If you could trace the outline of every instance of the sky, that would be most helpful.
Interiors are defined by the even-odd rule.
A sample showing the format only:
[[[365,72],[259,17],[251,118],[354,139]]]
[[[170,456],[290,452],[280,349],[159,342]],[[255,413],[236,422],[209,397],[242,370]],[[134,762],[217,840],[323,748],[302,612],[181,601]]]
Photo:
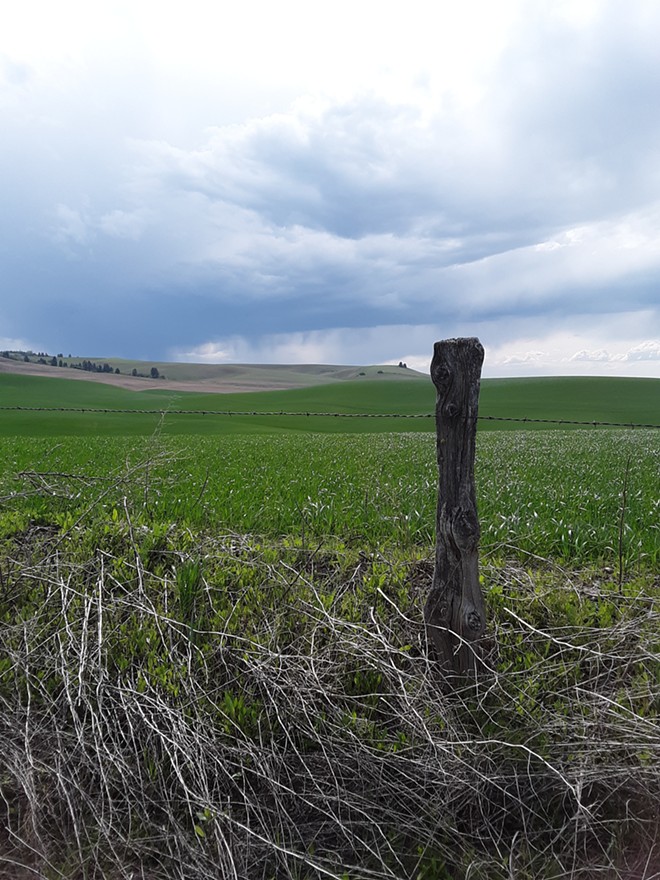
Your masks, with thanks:
[[[478,335],[486,349],[484,376],[617,375],[660,377],[660,4],[655,0],[363,0],[185,0],[22,0],[3,9],[0,27],[0,347],[87,356],[204,362],[369,364],[394,362],[427,371],[435,340]]]

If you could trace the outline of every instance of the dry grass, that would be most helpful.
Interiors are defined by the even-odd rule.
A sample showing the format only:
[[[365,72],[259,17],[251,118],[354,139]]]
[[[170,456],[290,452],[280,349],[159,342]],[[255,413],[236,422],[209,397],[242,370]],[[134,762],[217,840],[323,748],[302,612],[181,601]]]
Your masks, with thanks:
[[[5,555],[0,582],[4,613],[0,634],[0,875],[9,877],[194,879],[199,878],[418,878],[620,878],[646,880],[660,876],[656,844],[660,782],[659,681],[657,583],[643,578],[620,596],[592,578],[589,585],[556,569],[529,570],[492,564],[485,565],[492,623],[480,681],[445,693],[433,662],[428,661],[420,611],[431,567],[371,555],[266,545],[248,537],[172,536],[160,553],[145,553],[128,511],[121,535],[110,533],[85,557],[74,534],[66,547],[46,534],[25,536]]]

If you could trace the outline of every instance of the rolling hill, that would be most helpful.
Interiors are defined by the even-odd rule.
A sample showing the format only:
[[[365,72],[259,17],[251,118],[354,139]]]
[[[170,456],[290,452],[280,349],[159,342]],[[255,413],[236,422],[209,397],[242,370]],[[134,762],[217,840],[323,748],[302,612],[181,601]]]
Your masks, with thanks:
[[[0,356],[0,374],[6,373],[93,382],[121,387],[134,391],[150,390],[155,388],[193,392],[234,393],[239,391],[280,390],[305,387],[342,381],[377,379],[383,378],[428,380],[428,375],[391,365],[359,366],[324,365],[210,364],[151,362],[100,357],[71,358],[66,360],[69,365],[81,364],[86,361],[102,365],[107,364],[112,372],[94,372],[78,369],[52,366],[48,363],[39,363],[36,355],[28,363],[17,357],[6,358]],[[158,371],[159,379],[149,378],[153,367]],[[133,376],[133,370],[139,375]]]
[[[187,382],[168,387],[160,380],[146,380],[149,390],[139,394],[114,384],[74,381],[67,377],[75,371],[59,370],[68,378],[52,378],[8,372],[0,373],[0,407],[24,407],[22,411],[6,409],[0,415],[0,435],[56,436],[60,434],[151,434],[159,424],[166,433],[197,434],[296,431],[348,432],[433,430],[433,418],[401,418],[434,414],[435,392],[429,377],[396,367],[384,368],[334,368],[349,375],[345,378],[284,390],[213,393],[212,387],[189,392]],[[627,424],[660,424],[660,379],[570,377],[564,378],[490,379],[482,380],[480,402],[481,429],[521,429],[520,421],[487,421],[495,418],[565,420],[583,422],[611,422]],[[529,428],[554,427],[531,422]],[[349,378],[352,369],[358,369],[358,377]],[[95,409],[115,412],[80,412]],[[334,419],[317,413],[337,414]],[[361,413],[372,418],[354,418]],[[59,412],[60,408],[79,412]],[[160,413],[168,413],[163,423]],[[247,366],[243,375],[251,375]],[[212,413],[228,413],[224,417]],[[27,411],[31,407],[42,411]]]

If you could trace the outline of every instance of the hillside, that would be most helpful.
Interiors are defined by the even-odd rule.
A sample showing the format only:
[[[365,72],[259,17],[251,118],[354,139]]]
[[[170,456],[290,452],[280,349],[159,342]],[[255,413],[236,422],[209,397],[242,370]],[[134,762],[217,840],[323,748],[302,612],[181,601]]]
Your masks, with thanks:
[[[141,395],[116,385],[69,380],[69,375],[78,371],[61,371],[67,379],[0,372],[0,407],[50,408],[54,412],[6,410],[0,421],[0,435],[54,436],[61,435],[143,435],[152,433],[161,422],[160,412],[169,413],[161,427],[166,433],[201,434],[308,431],[340,433],[432,431],[435,394],[430,378],[391,366],[395,374],[372,372],[353,380],[334,381],[296,389],[227,393],[189,392],[184,382],[173,387],[160,380],[142,380],[152,389]],[[480,430],[518,430],[522,427],[541,429],[555,426],[532,421],[525,425],[518,421],[488,421],[492,418],[565,420],[581,422],[610,422],[628,424],[660,424],[660,379],[574,377],[482,381],[480,401]],[[326,413],[350,416],[365,414],[379,418],[331,418],[313,414]],[[115,412],[58,412],[58,408],[73,410],[106,410]],[[213,412],[235,413],[228,417],[213,416]],[[430,418],[400,418],[426,415]],[[404,382],[402,373],[411,377]]]
[[[136,391],[160,389],[202,393],[233,393],[241,391],[278,390],[307,387],[340,381],[386,379],[428,380],[428,376],[413,370],[390,365],[361,366],[331,365],[206,364],[154,362],[98,357],[74,357],[63,360],[70,366],[90,362],[108,367],[108,372],[95,372],[69,367],[50,366],[49,357],[41,358],[31,354],[29,363],[18,357],[0,357],[0,373],[89,381]],[[149,378],[153,367],[158,371],[159,379]]]
[[[643,424],[660,424],[660,379],[617,377],[541,377],[537,378],[491,379],[482,381],[479,412],[481,416],[504,416],[517,419],[529,418]],[[520,428],[520,423],[513,423],[513,428]]]

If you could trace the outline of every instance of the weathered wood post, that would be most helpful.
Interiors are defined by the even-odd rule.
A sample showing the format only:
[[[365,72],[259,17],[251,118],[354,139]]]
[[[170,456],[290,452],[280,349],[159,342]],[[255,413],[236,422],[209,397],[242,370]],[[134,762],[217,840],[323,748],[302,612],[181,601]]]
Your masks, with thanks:
[[[482,345],[477,338],[458,338],[436,342],[431,367],[431,378],[437,390],[436,403],[437,457],[439,474],[437,503],[435,568],[432,585],[425,608],[425,619],[429,641],[446,674],[464,675],[476,672],[476,656],[473,646],[485,631],[485,610],[479,582],[478,549],[480,530],[477,516],[474,468],[480,377],[484,354]]]

